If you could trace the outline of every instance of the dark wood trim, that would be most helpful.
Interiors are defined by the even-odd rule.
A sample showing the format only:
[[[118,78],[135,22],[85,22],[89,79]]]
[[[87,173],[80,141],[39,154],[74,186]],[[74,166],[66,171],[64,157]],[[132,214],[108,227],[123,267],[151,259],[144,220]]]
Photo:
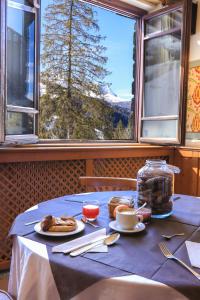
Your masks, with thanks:
[[[181,9],[183,5],[183,3],[181,3],[185,0],[180,0],[179,3],[174,4],[169,6],[169,5],[162,8],[158,10],[155,10],[155,11],[144,16],[143,19],[146,21],[152,19],[152,18],[162,16],[164,14],[169,13],[180,8]]]
[[[86,2],[103,7],[104,8],[112,10],[118,12],[116,13],[124,14],[131,17],[139,17],[144,15],[147,13],[146,11],[142,9],[119,0],[83,0]]]
[[[64,160],[87,160],[107,158],[115,158],[138,157],[163,156],[173,156],[174,151],[174,147],[150,146],[136,146],[138,147],[130,146],[119,146],[89,147],[41,147],[36,148],[36,147],[25,148],[25,147],[8,148],[4,148],[0,149],[0,163],[20,162],[41,161]],[[88,170],[92,171],[91,165],[88,165]]]
[[[0,142],[4,142],[5,132],[4,133],[5,127],[4,129],[5,119],[5,72],[5,48],[6,20],[6,4],[5,0],[1,0],[0,7],[0,25],[1,29],[0,40]]]
[[[181,71],[181,77],[180,82],[181,82],[179,110],[180,111],[179,118],[179,137],[181,144],[185,144],[186,124],[186,111],[187,97],[188,83],[189,61],[190,40],[191,32],[191,28],[192,6],[192,1],[190,0],[184,0],[183,13],[183,18],[182,39],[182,50]]]

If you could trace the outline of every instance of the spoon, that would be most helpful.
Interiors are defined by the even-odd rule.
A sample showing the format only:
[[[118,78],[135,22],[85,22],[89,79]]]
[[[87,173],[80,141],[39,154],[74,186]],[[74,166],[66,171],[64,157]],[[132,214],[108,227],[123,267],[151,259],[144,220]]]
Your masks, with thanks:
[[[161,236],[168,240],[169,240],[174,237],[177,236],[182,236],[185,234],[183,233],[178,233],[171,235],[167,235],[161,234]]]
[[[147,205],[147,203],[146,201],[143,205],[134,211],[135,214]]]
[[[81,219],[82,222],[86,224],[88,224],[96,228],[101,227],[98,225],[94,224],[91,222],[87,220],[85,216],[84,215]]]
[[[84,246],[80,248],[77,250],[70,252],[70,256],[72,256],[74,257],[87,252],[94,247],[98,246],[103,244],[109,246],[113,244],[120,238],[120,234],[118,233],[114,233],[112,234],[107,236],[101,240],[96,242],[92,242],[90,245]]]

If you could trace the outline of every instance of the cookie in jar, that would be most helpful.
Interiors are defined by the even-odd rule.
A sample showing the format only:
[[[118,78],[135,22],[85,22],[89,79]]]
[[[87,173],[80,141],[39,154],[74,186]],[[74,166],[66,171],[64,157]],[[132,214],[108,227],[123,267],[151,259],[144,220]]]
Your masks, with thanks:
[[[146,202],[152,211],[152,217],[159,218],[163,218],[168,216],[172,214],[173,206],[172,198],[173,188],[173,178],[174,174],[172,169],[168,166],[165,160],[158,160],[147,160],[145,166],[138,171],[137,178],[138,203],[139,206]]]

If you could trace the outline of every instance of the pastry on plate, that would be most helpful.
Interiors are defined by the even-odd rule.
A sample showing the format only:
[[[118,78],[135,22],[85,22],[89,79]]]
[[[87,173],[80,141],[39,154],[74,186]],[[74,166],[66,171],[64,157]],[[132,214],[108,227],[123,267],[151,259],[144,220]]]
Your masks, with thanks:
[[[48,215],[43,219],[41,223],[41,227],[43,231],[56,232],[70,232],[76,230],[77,226],[77,222],[76,222],[75,218],[71,217],[55,217],[51,215]]]

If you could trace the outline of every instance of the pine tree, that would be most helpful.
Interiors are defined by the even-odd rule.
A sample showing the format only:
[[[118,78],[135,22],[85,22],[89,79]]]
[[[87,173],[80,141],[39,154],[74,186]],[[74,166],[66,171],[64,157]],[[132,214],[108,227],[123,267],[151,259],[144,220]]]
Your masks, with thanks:
[[[105,67],[108,58],[103,55],[106,49],[102,44],[104,37],[99,34],[99,28],[94,8],[86,3],[75,0],[53,0],[47,7],[44,20],[44,25],[45,29],[42,38],[43,43],[42,60],[42,72],[41,79],[42,83],[45,87],[45,92],[42,96],[40,105],[41,109],[40,128],[40,136],[44,138],[50,138],[54,137],[67,139],[80,138],[98,138],[95,130],[104,126],[105,119],[106,115],[100,116],[97,111],[94,113],[99,116],[92,116],[92,111],[95,111],[95,106],[98,106],[97,101],[93,101],[94,97],[100,100],[99,85],[108,73]],[[112,127],[112,123],[107,127]]]

